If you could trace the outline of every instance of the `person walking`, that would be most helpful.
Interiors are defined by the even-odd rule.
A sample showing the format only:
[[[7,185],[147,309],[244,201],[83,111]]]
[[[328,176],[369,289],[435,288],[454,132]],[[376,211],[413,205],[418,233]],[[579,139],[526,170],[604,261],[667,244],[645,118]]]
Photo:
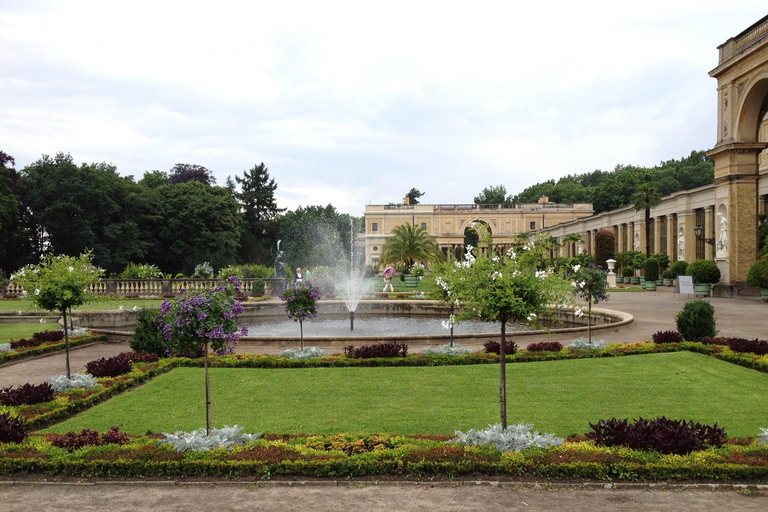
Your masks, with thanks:
[[[395,269],[392,267],[387,267],[382,274],[385,284],[383,292],[387,292],[388,287],[390,292],[394,292],[392,282],[392,278],[394,274]]]

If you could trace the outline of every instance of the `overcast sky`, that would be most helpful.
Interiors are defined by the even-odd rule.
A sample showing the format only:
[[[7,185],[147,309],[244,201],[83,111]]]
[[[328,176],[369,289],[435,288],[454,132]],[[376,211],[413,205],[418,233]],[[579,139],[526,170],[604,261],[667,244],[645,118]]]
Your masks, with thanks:
[[[334,204],[339,211],[360,215],[365,205],[398,202],[413,186],[425,192],[422,203],[469,203],[486,186],[503,184],[511,194],[540,181],[628,164],[649,166],[715,145],[716,81],[707,75],[717,64],[717,46],[768,14],[762,2],[741,0],[565,2],[471,2],[301,2],[83,1],[49,2],[0,0],[0,149],[15,157],[18,170],[47,154],[70,152],[76,162],[112,162],[121,174],[140,179],[147,170],[168,170],[176,163],[194,163],[210,168],[219,183],[264,161],[276,183],[279,207]]]

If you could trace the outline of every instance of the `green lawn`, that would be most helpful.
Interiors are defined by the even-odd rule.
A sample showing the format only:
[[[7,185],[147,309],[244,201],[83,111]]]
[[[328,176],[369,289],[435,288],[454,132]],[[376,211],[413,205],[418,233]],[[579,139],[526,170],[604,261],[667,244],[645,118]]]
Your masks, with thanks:
[[[35,323],[24,323],[0,324],[0,343],[5,343],[12,339],[17,340],[21,338],[31,338],[34,333],[38,332],[54,330],[60,330],[61,328],[57,323],[41,323],[37,322]]]
[[[449,433],[498,422],[498,365],[408,368],[357,368],[273,370],[255,369],[211,369],[211,379],[214,425],[242,425],[249,431],[324,433],[344,432],[363,433]],[[532,422],[538,430],[564,435],[587,432],[589,423],[612,417],[665,416],[719,424],[733,437],[756,436],[768,423],[765,412],[768,407],[768,375],[698,354],[683,352],[676,353],[508,365],[509,423]],[[201,368],[180,368],[156,378],[140,388],[114,398],[50,429],[60,433],[88,428],[104,431],[115,425],[131,433],[190,430],[204,425],[204,374]]]
[[[159,307],[164,299],[116,299],[112,297],[100,297],[95,301],[74,309],[91,310],[117,310],[121,305],[126,309],[130,309],[135,306],[142,307]],[[0,299],[0,310],[5,311],[26,311],[37,310],[40,309],[33,305],[31,299]]]

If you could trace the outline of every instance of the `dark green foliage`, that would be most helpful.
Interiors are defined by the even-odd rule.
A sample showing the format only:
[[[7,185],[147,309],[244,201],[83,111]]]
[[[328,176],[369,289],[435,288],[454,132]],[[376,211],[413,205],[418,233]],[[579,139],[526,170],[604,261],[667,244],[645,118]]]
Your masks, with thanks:
[[[689,275],[685,272],[687,272],[688,263],[684,260],[678,260],[673,263],[669,269],[671,274],[671,278],[674,279],[681,275]]]
[[[646,281],[657,281],[659,278],[659,265],[657,260],[653,257],[646,260],[644,264],[644,276]]]
[[[658,331],[652,335],[652,338],[655,343],[678,343],[683,341],[683,336],[679,332],[675,331]]]
[[[536,342],[528,345],[526,349],[531,352],[558,352],[563,349],[563,345],[558,342]]]
[[[159,308],[142,308],[137,312],[136,327],[133,336],[129,339],[128,344],[131,349],[135,352],[148,352],[162,357],[166,356],[167,346],[163,337],[163,334],[156,324],[155,319],[160,313]]]
[[[19,443],[23,441],[28,432],[28,427],[25,421],[22,419],[10,416],[10,413],[0,414],[0,443]]]
[[[768,288],[768,257],[762,257],[750,266],[746,278],[746,283],[750,286],[756,286],[762,288]]]
[[[654,253],[650,256],[658,261],[659,268],[659,272],[662,273],[669,268],[670,259],[668,255],[664,253]]]
[[[493,340],[488,340],[484,345],[484,352],[489,353],[500,355],[500,343]],[[505,355],[511,355],[517,352],[518,348],[515,342],[511,340],[505,340]]]
[[[415,188],[412,188],[406,195],[409,201],[409,205],[415,205],[419,204],[419,198],[426,194]]]
[[[565,176],[557,181],[551,180],[531,186],[512,198],[513,203],[535,203],[543,195],[548,196],[551,202],[560,203],[591,202],[596,213],[627,206],[634,202],[629,199],[640,185],[652,181],[661,195],[667,195],[677,190],[690,189],[710,183],[714,177],[714,161],[707,157],[704,151],[693,151],[689,156],[662,162],[657,166],[650,168],[633,166],[617,165],[613,171],[608,172],[597,170],[588,173]]]
[[[714,315],[714,308],[709,302],[702,300],[693,300],[685,303],[684,307],[676,316],[676,323],[678,331],[686,341],[700,341],[704,336],[715,337],[717,334],[716,323]]]
[[[607,266],[606,260],[611,259],[615,259],[615,237],[613,232],[609,230],[599,230],[595,236],[595,264],[606,270]]]
[[[0,405],[8,406],[31,405],[39,403],[48,402],[54,399],[55,393],[50,384],[46,383],[35,385],[28,383],[15,388],[11,387],[0,389]]]
[[[633,272],[632,268],[628,267],[624,267],[622,270],[622,276],[625,277],[631,277],[633,276]]]
[[[673,275],[670,269],[667,269],[662,272],[662,278],[665,279],[673,279]]]
[[[713,426],[682,420],[673,420],[661,417],[651,420],[640,418],[630,425],[627,419],[619,420],[615,418],[608,420],[599,420],[597,424],[590,424],[592,431],[586,434],[588,438],[594,440],[596,444],[603,446],[626,446],[633,449],[642,450],[654,450],[664,454],[675,454],[682,455],[708,447],[720,447],[726,442],[726,435],[724,429],[718,428],[717,423]]]
[[[169,181],[172,185],[194,181],[199,182],[207,186],[214,185],[216,181],[211,171],[203,166],[192,164],[187,164],[177,163],[170,171],[168,175]]]
[[[507,204],[512,202],[512,196],[507,194],[506,186],[502,185],[485,187],[479,195],[474,197],[474,204]]]
[[[131,360],[127,357],[121,354],[110,358],[102,358],[85,364],[88,373],[97,378],[110,377],[116,377],[128,373],[132,370]]]
[[[408,350],[408,345],[399,343],[381,343],[383,344],[366,345],[359,347],[355,347],[352,345],[343,348],[344,354],[350,358],[360,358],[364,359],[375,358],[400,357],[406,357]]]
[[[690,263],[687,268],[688,275],[692,277],[695,284],[715,284],[720,280],[721,274],[717,264],[712,260],[703,260],[697,259]]]
[[[255,279],[252,283],[252,294],[255,296],[259,296],[264,294],[266,289],[266,285],[264,279]]]

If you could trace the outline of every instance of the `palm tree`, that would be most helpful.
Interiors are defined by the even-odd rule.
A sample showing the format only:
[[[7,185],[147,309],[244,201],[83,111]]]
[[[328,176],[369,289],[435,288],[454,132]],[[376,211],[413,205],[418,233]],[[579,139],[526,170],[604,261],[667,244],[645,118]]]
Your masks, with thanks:
[[[576,254],[576,250],[570,244],[577,244],[583,241],[581,235],[575,233],[571,233],[566,235],[563,239],[563,246],[571,247],[572,251],[571,250],[572,254]]]
[[[382,254],[380,260],[380,266],[389,264],[394,266],[403,265],[409,268],[416,262],[426,263],[442,256],[434,237],[428,234],[425,228],[408,224],[403,224],[393,229],[391,237],[387,239],[382,249]]]
[[[650,209],[660,205],[662,201],[662,195],[657,189],[654,183],[648,182],[639,186],[636,192],[631,196],[630,201],[633,204],[636,211],[645,209],[645,248],[646,258],[650,256]]]

